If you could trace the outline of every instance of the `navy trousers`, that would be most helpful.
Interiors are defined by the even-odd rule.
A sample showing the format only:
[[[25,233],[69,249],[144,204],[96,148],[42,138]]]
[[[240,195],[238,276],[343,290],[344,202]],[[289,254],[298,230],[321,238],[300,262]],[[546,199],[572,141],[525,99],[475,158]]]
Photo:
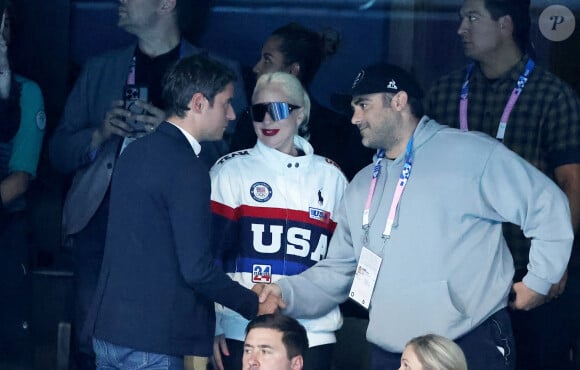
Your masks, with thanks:
[[[455,340],[464,352],[469,370],[515,370],[515,346],[508,309],[502,309],[494,314],[473,330],[465,335]],[[400,361],[401,353],[392,353],[384,350],[375,345],[372,345],[371,352],[371,370],[397,370],[400,366]]]

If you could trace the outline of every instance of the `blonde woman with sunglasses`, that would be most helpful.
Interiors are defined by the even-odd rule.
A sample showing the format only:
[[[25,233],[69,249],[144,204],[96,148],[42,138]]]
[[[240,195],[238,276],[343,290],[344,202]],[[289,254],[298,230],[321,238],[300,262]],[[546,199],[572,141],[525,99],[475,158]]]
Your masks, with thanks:
[[[329,240],[335,227],[334,215],[347,183],[345,176],[331,160],[314,154],[312,146],[298,134],[299,128],[308,122],[310,111],[310,100],[300,81],[292,75],[284,72],[263,74],[258,80],[252,97],[251,116],[258,143],[252,148],[238,151],[221,158],[211,170],[212,183],[213,241],[216,259],[233,279],[251,289],[255,284],[276,282],[282,276],[298,274],[325,257]],[[223,370],[242,369],[244,330],[248,322],[234,311],[218,306],[217,311],[217,326],[214,353],[216,368]],[[334,332],[341,327],[342,319],[339,310],[337,305],[323,316],[300,321],[306,328],[310,347],[304,358],[305,369],[329,370],[331,366],[333,347],[336,340]]]

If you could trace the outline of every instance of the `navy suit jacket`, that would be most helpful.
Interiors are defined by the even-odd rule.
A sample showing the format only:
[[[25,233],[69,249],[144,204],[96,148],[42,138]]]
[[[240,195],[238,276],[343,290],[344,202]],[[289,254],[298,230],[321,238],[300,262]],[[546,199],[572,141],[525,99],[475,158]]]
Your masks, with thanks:
[[[130,144],[118,158],[112,179],[110,209],[104,258],[96,294],[87,320],[88,330],[94,330],[94,337],[137,350],[181,356],[186,355],[211,356],[215,325],[214,301],[236,310],[248,319],[255,317],[258,309],[258,298],[256,294],[233,281],[213,263],[210,247],[210,181],[207,166],[196,155],[182,132],[171,124],[163,122],[157,131]]]
[[[115,135],[100,147],[94,160],[89,155],[89,147],[94,129],[101,125],[114,100],[122,99],[122,93],[136,46],[132,44],[126,47],[114,50],[93,58],[86,63],[67,100],[61,121],[52,138],[49,146],[51,162],[55,168],[64,173],[76,173],[66,198],[63,210],[63,232],[65,236],[74,234],[85,228],[101,204],[108,189],[117,154],[122,138]],[[237,72],[238,80],[235,85],[235,95],[233,103],[236,112],[241,112],[247,104],[239,64],[210,53],[207,55],[220,61]],[[201,143],[204,149],[201,156],[210,167],[227,149],[223,142]],[[182,40],[182,56],[187,56],[206,52]]]

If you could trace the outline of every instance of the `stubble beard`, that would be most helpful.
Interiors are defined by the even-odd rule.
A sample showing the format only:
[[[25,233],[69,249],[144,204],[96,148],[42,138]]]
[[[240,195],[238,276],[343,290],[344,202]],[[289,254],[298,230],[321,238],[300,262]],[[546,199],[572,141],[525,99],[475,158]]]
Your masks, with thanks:
[[[382,129],[375,135],[374,139],[370,144],[372,145],[371,148],[380,149],[384,149],[387,153],[394,148],[401,140],[401,136],[396,122],[392,122],[386,118],[381,124]]]

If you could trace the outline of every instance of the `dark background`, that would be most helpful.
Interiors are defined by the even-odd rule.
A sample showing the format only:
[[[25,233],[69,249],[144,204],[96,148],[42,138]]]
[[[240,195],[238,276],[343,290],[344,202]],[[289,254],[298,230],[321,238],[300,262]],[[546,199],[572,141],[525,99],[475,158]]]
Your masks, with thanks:
[[[379,0],[375,1],[347,0],[216,0],[209,4],[207,0],[198,0],[200,14],[191,31],[197,44],[238,61],[248,72],[257,60],[264,40],[276,28],[294,20],[319,31],[329,27],[336,29],[343,38],[337,53],[323,64],[310,92],[326,105],[332,92],[347,89],[361,66],[378,61],[386,61],[412,69],[426,89],[437,77],[466,63],[456,31],[459,24],[458,11],[462,0]],[[49,164],[46,143],[57,123],[68,93],[82,65],[88,57],[131,41],[132,37],[116,27],[118,1],[12,0],[16,13],[12,51],[16,71],[37,82],[42,89],[48,120],[44,146],[36,179],[29,194],[31,207],[31,237],[34,315],[31,324],[35,339],[34,364],[37,369],[55,369],[56,328],[59,322],[68,322],[70,311],[70,279],[68,253],[61,245],[60,218],[62,203],[70,179],[55,172]],[[580,92],[580,68],[577,63],[580,56],[580,1],[567,0],[558,2],[568,6],[576,15],[576,31],[570,39],[559,43],[550,42],[541,35],[537,27],[538,15],[552,1],[532,1],[532,40],[535,45],[538,63],[547,66]],[[247,86],[251,88],[254,82],[250,71]],[[206,12],[209,16],[206,23],[201,19]]]

